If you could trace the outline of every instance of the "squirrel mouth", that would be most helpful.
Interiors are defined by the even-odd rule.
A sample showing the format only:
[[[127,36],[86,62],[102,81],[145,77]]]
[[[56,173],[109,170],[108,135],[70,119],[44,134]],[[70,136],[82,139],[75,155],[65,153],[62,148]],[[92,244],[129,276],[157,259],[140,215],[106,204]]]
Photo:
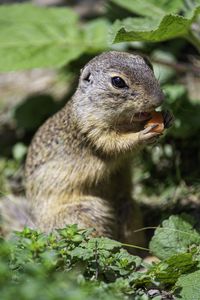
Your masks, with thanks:
[[[128,117],[118,120],[117,125],[115,128],[120,132],[137,132],[143,129],[146,122],[151,119],[151,115],[150,112],[139,112],[134,114],[131,116],[130,114]]]
[[[133,121],[136,122],[141,122],[149,120],[151,118],[151,114],[148,112],[138,112],[140,113],[135,113],[133,117]]]

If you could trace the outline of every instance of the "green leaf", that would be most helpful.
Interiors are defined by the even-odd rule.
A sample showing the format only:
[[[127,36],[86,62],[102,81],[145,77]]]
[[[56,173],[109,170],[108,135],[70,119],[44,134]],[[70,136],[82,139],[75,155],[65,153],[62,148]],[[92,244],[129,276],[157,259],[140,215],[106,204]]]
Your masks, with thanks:
[[[114,254],[114,258],[115,264],[113,267],[111,264],[111,268],[114,270],[119,272],[119,274],[123,276],[124,275],[131,274],[137,267],[138,269],[140,265],[141,266],[142,259],[140,257],[129,254],[125,249],[120,249],[120,251]]]
[[[91,249],[80,247],[76,247],[76,248],[72,250],[70,254],[73,259],[74,257],[77,258],[82,259],[84,262],[84,260],[88,260],[94,257],[94,251]]]
[[[27,147],[22,143],[18,143],[14,145],[13,150],[12,149],[14,159],[18,161],[22,161],[22,160],[24,157],[27,151]]]
[[[200,279],[200,270],[197,271],[189,274],[182,275],[178,280],[176,286],[177,288],[175,292],[175,299],[190,300],[196,300],[200,299],[200,283],[199,285]]]
[[[193,11],[192,17],[188,18],[179,15],[171,14],[166,15],[160,18],[150,19],[152,18],[129,18],[122,20],[123,21],[118,20],[114,23],[111,34],[111,39],[113,43],[132,41],[145,41],[156,42],[168,40],[173,38],[180,37],[189,38],[190,32],[190,28],[192,23],[199,14],[200,12],[200,6]]]
[[[178,253],[183,253],[188,251],[189,246],[200,243],[200,235],[193,227],[184,217],[178,216],[172,216],[167,220],[163,221],[162,226],[157,228],[153,237],[150,243],[150,249],[152,253],[161,259],[169,258],[169,257]]]
[[[183,5],[181,0],[167,1],[169,0],[158,0],[160,1],[154,0],[142,0],[144,1],[138,0],[112,0],[114,3],[132,12],[140,15],[147,16],[151,17],[155,15],[157,16],[161,16],[167,13],[175,13],[179,11]]]
[[[122,246],[123,245],[119,242],[105,237],[102,237],[98,238],[91,238],[88,242],[88,248],[95,249],[112,250],[116,248],[118,248]]]
[[[8,71],[44,67],[60,67],[79,57],[83,52],[94,53],[104,50],[108,48],[108,31],[110,24],[106,19],[101,18],[88,22],[82,29],[78,23],[78,16],[72,10],[65,8],[46,8],[38,7],[26,4],[24,5],[19,5],[0,6],[0,24],[1,28],[0,35],[0,71]]]
[[[28,4],[24,5],[18,5],[0,6],[0,24],[1,28],[0,33],[0,71],[5,71],[43,67],[59,67],[77,58],[84,51],[85,47],[82,41],[82,36],[81,32],[78,28],[77,21],[77,17],[75,13],[69,9],[65,8],[45,8],[34,6]]]
[[[95,52],[104,50],[108,48],[108,35],[110,24],[107,19],[100,18],[91,21],[87,23],[86,24],[83,29],[84,40],[84,44],[85,42],[87,48],[87,52],[91,53],[95,53]]]
[[[178,254],[174,255],[167,259],[157,264],[153,265],[148,274],[149,275],[154,278],[154,280],[158,282],[163,284],[167,284],[174,285],[179,277],[180,277],[180,275],[188,272],[194,270],[198,262],[194,260],[192,254],[190,253],[181,253],[183,254]]]

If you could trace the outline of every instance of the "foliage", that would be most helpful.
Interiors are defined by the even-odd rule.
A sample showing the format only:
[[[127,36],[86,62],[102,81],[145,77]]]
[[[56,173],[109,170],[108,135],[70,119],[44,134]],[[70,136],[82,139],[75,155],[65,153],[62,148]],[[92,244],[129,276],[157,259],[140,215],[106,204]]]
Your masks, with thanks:
[[[130,1],[126,0],[125,1],[121,0],[111,0],[115,3],[129,10],[130,11],[135,13],[139,15],[147,16],[151,17],[156,15],[159,17],[164,15],[167,13],[177,13],[182,8],[183,4],[184,3],[180,0],[176,0],[172,2],[171,2],[164,0],[159,1],[159,2],[155,0],[149,0],[151,1],[146,0],[142,1],[142,2],[138,0],[134,1]]]
[[[0,277],[1,297],[5,300],[11,299],[16,293],[20,299],[34,299],[38,298],[47,299],[140,299],[150,299],[149,294],[152,289],[176,294],[177,299],[186,299],[191,300],[188,296],[191,286],[187,283],[188,289],[184,287],[180,294],[180,289],[184,284],[187,279],[192,280],[192,278],[199,281],[200,251],[199,246],[194,244],[194,240],[191,234],[190,223],[177,216],[173,216],[168,220],[164,221],[163,225],[165,229],[162,234],[166,243],[160,244],[159,249],[152,245],[151,248],[154,253],[162,252],[162,259],[159,263],[148,264],[137,256],[131,255],[123,248],[123,244],[107,238],[90,238],[92,230],[79,230],[76,225],[72,225],[47,235],[31,229],[26,228],[21,232],[16,232],[10,241],[0,240]],[[167,252],[165,248],[168,242],[169,235],[171,235],[171,239],[177,240],[178,229],[173,231],[165,226],[167,222],[174,223],[185,224],[179,237],[180,243],[185,244],[185,237],[187,234],[187,247],[179,249],[176,254]],[[152,244],[160,239],[157,232],[153,239]],[[200,239],[200,235],[196,232],[197,239]]]
[[[187,219],[183,217],[171,216],[170,218],[162,223],[162,227],[157,228],[150,244],[150,250],[160,258],[164,258],[169,257],[178,253],[187,252],[188,248],[191,244],[197,245],[200,244],[200,236],[198,232],[193,228],[193,224],[190,224]]]
[[[82,53],[87,52],[92,53],[106,48],[106,37],[104,37],[104,33],[108,26],[108,21],[101,19],[90,22],[82,30],[78,25],[78,16],[72,10],[65,8],[42,8],[28,4],[22,5],[12,5],[12,7],[4,5],[0,6],[0,22],[1,26],[0,39],[0,56],[5,58],[1,61],[0,68],[1,71],[6,71],[42,67],[60,67],[79,57]]]
[[[10,192],[10,187],[8,182],[8,178],[14,177],[13,176],[19,167],[19,161],[14,160],[10,159],[0,159],[0,194],[1,196],[9,192]]]
[[[112,0],[119,5],[128,9],[131,11],[143,16],[145,17],[139,17],[127,18],[122,21],[117,20],[114,25],[112,34],[114,42],[135,41],[149,41],[154,42],[163,41],[174,38],[178,37],[182,37],[190,40],[200,51],[200,45],[199,40],[195,38],[195,34],[193,33],[191,25],[196,21],[198,17],[200,12],[200,8],[198,1],[197,2],[193,9],[189,8],[183,7],[183,1],[173,1],[172,5],[166,1],[160,1],[158,5],[155,1],[150,1],[146,0],[141,2],[142,1],[130,1]],[[184,16],[177,13],[182,9],[184,9]]]
[[[77,15],[72,10],[65,8],[42,8],[28,4],[7,6],[5,5],[0,6],[0,21],[1,25],[0,40],[0,56],[5,58],[1,61],[0,70],[5,71],[41,67],[60,67],[78,58],[84,53],[95,53],[109,48],[109,42],[140,41],[146,41],[155,42],[167,40],[179,37],[183,37],[189,40],[200,50],[200,43],[192,29],[192,24],[197,21],[200,11],[200,7],[198,1],[193,6],[193,10],[184,6],[184,2],[180,0],[173,1],[173,5],[167,1],[160,1],[158,5],[154,0],[150,1],[146,0],[145,1],[113,0],[113,2],[127,9],[132,13],[143,15],[139,17],[126,18],[123,20],[116,20],[113,26],[109,41],[108,36],[110,22],[104,18],[100,18],[89,22],[85,25],[81,27]],[[184,11],[184,16],[178,14],[181,10]]]
[[[188,274],[181,276],[177,282],[177,289],[178,291],[179,289],[180,293],[177,297],[177,299],[181,299],[185,300],[190,299],[199,299],[200,290],[199,287],[200,272],[199,270],[189,274]]]

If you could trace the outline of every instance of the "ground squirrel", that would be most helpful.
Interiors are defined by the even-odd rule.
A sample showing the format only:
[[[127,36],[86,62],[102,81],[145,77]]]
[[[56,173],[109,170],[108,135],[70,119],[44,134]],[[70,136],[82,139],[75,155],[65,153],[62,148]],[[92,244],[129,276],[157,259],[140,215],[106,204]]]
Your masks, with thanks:
[[[159,134],[155,132],[150,132],[151,126],[144,129],[144,125],[149,118],[149,113],[162,104],[164,98],[158,82],[155,78],[151,65],[146,58],[136,55],[123,52],[112,51],[104,53],[90,60],[81,71],[78,87],[74,95],[60,111],[46,121],[36,134],[29,148],[25,168],[26,190],[26,196],[31,205],[36,227],[48,232],[55,228],[60,228],[68,224],[77,223],[80,228],[92,227],[96,229],[96,235],[110,237],[131,243],[135,240],[133,229],[139,226],[137,215],[131,196],[131,161],[137,151],[147,144],[152,143],[158,138]],[[169,122],[171,118],[169,114],[165,114],[165,123]]]

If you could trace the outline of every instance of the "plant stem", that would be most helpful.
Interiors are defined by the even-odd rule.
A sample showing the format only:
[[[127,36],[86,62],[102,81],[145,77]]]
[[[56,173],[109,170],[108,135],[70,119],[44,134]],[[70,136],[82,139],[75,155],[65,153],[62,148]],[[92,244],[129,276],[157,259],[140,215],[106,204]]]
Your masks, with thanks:
[[[147,248],[142,247],[130,244],[122,243],[120,244],[125,247],[135,248],[140,250],[144,250],[149,252],[150,250]]]

